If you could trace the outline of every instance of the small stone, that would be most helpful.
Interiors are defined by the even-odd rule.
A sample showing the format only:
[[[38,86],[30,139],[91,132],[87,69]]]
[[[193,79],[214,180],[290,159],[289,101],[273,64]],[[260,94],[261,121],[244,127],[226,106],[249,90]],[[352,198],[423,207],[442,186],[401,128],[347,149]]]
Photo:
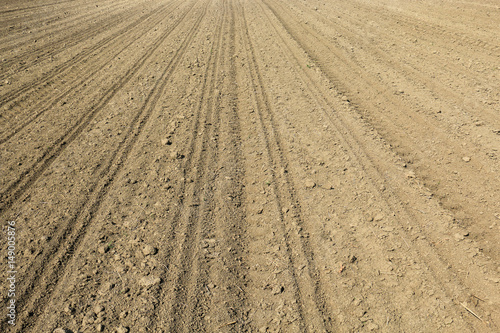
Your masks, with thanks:
[[[103,332],[104,330],[104,326],[103,324],[99,324],[96,326],[96,330],[99,332]]]
[[[147,245],[143,248],[142,253],[146,256],[150,255],[154,255],[159,251],[156,248],[150,245]]]
[[[74,312],[74,310],[70,305],[66,305],[63,310],[66,313],[70,314]]]
[[[463,234],[459,233],[455,233],[454,236],[454,237],[456,241],[460,241],[464,239],[465,238]]]
[[[465,162],[470,162],[471,160],[471,158],[467,156],[465,156],[461,159]]]
[[[275,296],[276,295],[280,294],[284,292],[284,287],[280,285],[277,285],[273,287],[272,292]]]
[[[316,183],[314,181],[310,180],[306,180],[305,183],[305,187],[308,189],[314,188],[316,185]]]
[[[128,333],[130,331],[129,327],[121,326],[117,328],[117,333]]]
[[[100,305],[96,305],[93,310],[94,310],[94,313],[98,314],[104,311],[105,307],[104,309],[104,306]]]
[[[74,333],[70,330],[65,328],[58,328],[54,330],[53,333]]]
[[[99,291],[97,292],[101,295],[106,295],[115,285],[113,283],[109,282],[105,282],[101,287]]]
[[[444,318],[444,323],[447,325],[449,325],[453,323],[453,318],[449,317],[445,317],[447,318]]]
[[[101,254],[104,254],[108,252],[109,251],[109,247],[107,245],[103,245],[98,248],[98,252]]]
[[[331,183],[327,183],[323,185],[322,188],[328,190],[333,190],[335,188],[333,184]]]
[[[161,283],[161,279],[158,277],[151,276],[147,276],[140,279],[139,284],[144,287],[148,288],[152,286],[157,285]]]
[[[367,328],[369,331],[373,331],[379,329],[379,326],[377,324],[373,323],[369,323],[367,326]]]
[[[377,221],[376,222],[380,221],[384,219],[384,214],[380,213],[376,214],[373,218],[373,221]]]

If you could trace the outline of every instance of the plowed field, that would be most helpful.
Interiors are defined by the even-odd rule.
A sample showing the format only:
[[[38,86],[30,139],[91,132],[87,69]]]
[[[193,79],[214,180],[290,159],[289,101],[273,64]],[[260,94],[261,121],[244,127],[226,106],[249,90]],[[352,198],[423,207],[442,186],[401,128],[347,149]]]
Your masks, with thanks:
[[[351,0],[5,0],[0,3],[0,220],[2,225],[0,274],[1,332],[500,332],[500,3],[495,0]]]

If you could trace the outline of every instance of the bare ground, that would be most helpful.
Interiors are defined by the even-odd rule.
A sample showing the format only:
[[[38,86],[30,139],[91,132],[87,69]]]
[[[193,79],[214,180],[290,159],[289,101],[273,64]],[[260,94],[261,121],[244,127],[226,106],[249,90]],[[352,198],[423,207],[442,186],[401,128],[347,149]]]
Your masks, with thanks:
[[[500,5],[494,0],[453,1],[341,0],[100,0],[6,0],[0,6],[0,214],[2,226],[1,332],[53,332],[57,327],[76,332],[499,332],[500,328],[500,89]],[[9,296],[8,225],[15,220],[15,296]],[[15,327],[9,324],[7,305],[16,300]]]

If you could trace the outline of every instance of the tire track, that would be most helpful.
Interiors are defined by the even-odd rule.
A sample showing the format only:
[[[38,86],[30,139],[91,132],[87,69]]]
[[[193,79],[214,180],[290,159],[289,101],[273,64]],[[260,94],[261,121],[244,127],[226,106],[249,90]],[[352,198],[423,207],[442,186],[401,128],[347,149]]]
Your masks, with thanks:
[[[78,247],[109,189],[113,184],[114,180],[124,165],[131,151],[149,120],[169,80],[192,41],[199,24],[206,13],[204,9],[190,30],[181,45],[146,98],[145,102],[133,119],[129,126],[126,134],[114,152],[106,166],[102,167],[96,182],[92,185],[88,196],[74,217],[63,230],[59,231],[57,236],[51,242],[51,247],[45,254],[42,259],[29,266],[28,271],[38,273],[29,282],[25,282],[20,286],[19,307],[23,309],[19,316],[19,329],[23,331],[33,325],[37,318],[36,314],[40,314],[50,298],[51,294],[70,260],[73,258],[73,254]],[[1,324],[5,328],[7,324],[5,319]],[[53,268],[49,271],[45,268],[49,266]],[[165,35],[170,35],[171,31],[167,31]]]
[[[218,241],[219,249],[227,249],[220,252],[221,260],[216,260],[208,269],[213,270],[208,279],[217,286],[215,290],[208,290],[210,297],[202,291],[200,282],[196,294],[201,295],[202,301],[194,310],[194,317],[201,322],[209,315],[213,318],[217,318],[216,322],[212,324],[211,330],[218,329],[228,324],[234,325],[230,330],[239,332],[256,330],[248,323],[247,316],[249,309],[248,300],[244,289],[247,283],[246,273],[248,269],[247,261],[244,256],[246,249],[247,241],[246,237],[247,225],[245,210],[242,206],[245,196],[243,183],[245,174],[242,150],[240,120],[238,115],[236,65],[234,60],[236,55],[236,26],[235,11],[233,1],[226,2],[228,14],[228,32],[223,34],[227,37],[227,52],[222,58],[221,68],[228,68],[228,77],[222,84],[224,97],[221,97],[221,127],[218,132],[220,144],[218,151],[220,158],[215,170],[221,170],[212,183],[217,185],[215,196],[215,216],[213,220],[213,234]],[[224,304],[223,310],[220,309],[220,304]],[[227,160],[232,162],[227,166]]]
[[[149,50],[111,87],[104,93],[103,97],[78,119],[76,123],[51,145],[44,152],[33,164],[30,168],[26,170],[0,194],[0,198],[2,198],[2,203],[0,206],[0,215],[4,215],[6,210],[8,210],[34,183],[71,142],[75,140],[96,116],[108,103],[125,84],[139,71],[158,48],[169,36],[172,31],[179,25],[193,7],[194,3],[184,14],[179,17],[168,31],[157,39]]]
[[[282,168],[286,170],[289,164],[283,148],[282,141],[277,129],[274,113],[268,97],[256,59],[254,47],[250,37],[244,7],[240,5],[241,29],[243,33],[249,64],[249,72],[254,93],[254,99],[257,107],[260,125],[264,138],[271,171],[273,189],[279,214],[280,226],[285,243],[289,270],[292,275],[295,292],[301,318],[301,331],[308,331],[313,327],[320,331],[334,331],[321,290],[318,271],[310,245],[305,238],[300,237],[300,231],[304,223],[301,210],[300,204],[296,197],[295,188],[291,176],[288,172],[279,173],[275,171]],[[304,263],[307,268],[306,273],[298,274],[300,263]],[[284,209],[290,207],[290,214],[285,214]]]
[[[207,63],[199,101],[193,126],[192,136],[187,153],[186,160],[182,168],[186,178],[195,180],[191,186],[182,185],[177,193],[187,201],[181,199],[173,216],[169,231],[170,245],[166,252],[166,258],[169,258],[167,266],[172,268],[162,277],[168,288],[160,288],[157,292],[162,303],[155,312],[154,317],[159,318],[169,318],[169,323],[164,323],[157,321],[152,323],[151,331],[158,331],[163,324],[169,326],[168,331],[184,331],[195,326],[198,333],[206,330],[205,326],[199,321],[193,322],[194,310],[198,313],[197,318],[201,318],[205,309],[198,307],[203,303],[199,297],[203,298],[200,292],[200,288],[206,288],[208,277],[208,270],[198,250],[203,235],[208,235],[214,232],[213,222],[215,206],[211,182],[216,177],[215,170],[219,156],[217,152],[219,148],[217,140],[220,124],[220,116],[218,108],[221,98],[216,86],[221,79],[219,70],[223,65],[222,28],[226,14],[225,5],[215,26],[215,41],[211,48],[211,52]],[[204,125],[204,130],[199,127]]]
[[[237,205],[227,204],[228,195],[235,199],[242,193],[241,175],[233,174],[240,168],[238,155],[231,155],[227,150],[235,151],[233,144],[238,137],[237,130],[227,117],[237,117],[235,104],[229,105],[236,76],[234,64],[230,65],[228,76],[232,76],[232,83],[228,83],[225,75],[227,63],[230,58],[229,52],[234,51],[234,14],[233,9],[226,0],[221,5],[220,22],[217,26],[217,43],[213,46],[217,51],[213,62],[210,82],[206,87],[207,102],[205,106],[206,112],[204,124],[212,124],[197,146],[201,146],[196,162],[193,189],[187,197],[194,199],[187,206],[192,207],[190,212],[186,213],[188,237],[182,247],[185,251],[180,257],[181,275],[177,277],[177,285],[186,287],[176,289],[172,312],[178,315],[171,322],[171,331],[214,331],[228,323],[232,323],[232,330],[245,330],[245,298],[242,286],[242,277],[237,275],[241,268],[241,259],[236,256],[242,253],[242,246],[238,243],[241,236],[241,222],[233,225],[231,212],[240,216],[243,212]],[[206,241],[208,248],[196,251]],[[237,166],[235,171],[227,161],[231,161]],[[216,300],[220,298],[224,300],[222,308]],[[231,176],[223,177],[224,170],[230,172]],[[209,322],[205,319],[209,313],[213,315]],[[212,258],[212,251],[219,253],[217,257]],[[193,241],[188,238],[191,234],[195,234]],[[226,192],[222,187],[222,183],[226,183]],[[215,248],[209,243],[215,240]],[[215,289],[209,289],[210,285],[216,285]],[[216,309],[208,306],[211,302]],[[235,231],[231,235],[227,229]]]
[[[106,56],[106,58],[100,66],[86,75],[82,79],[78,79],[67,90],[54,97],[49,95],[48,100],[40,102],[41,106],[36,106],[30,109],[29,119],[21,120],[19,125],[13,125],[14,129],[11,132],[0,138],[0,145],[6,142],[16,135],[20,133],[24,128],[32,123],[62,100],[70,95],[78,87],[84,85],[92,79],[95,75],[101,71],[114,59],[130,46],[150,31],[164,19],[163,13],[176,10],[178,6],[171,5],[175,8],[161,8],[164,10],[153,12],[155,13],[145,15],[133,23],[107,38],[85,52],[76,56],[55,70],[43,79],[38,81],[34,84],[31,82],[26,84],[20,89],[0,99],[0,106],[18,97],[22,94],[39,89],[58,76],[69,70],[72,70],[78,63],[85,62],[90,58],[94,59],[93,54],[96,51],[106,46],[106,44],[117,43],[121,47],[112,54]],[[149,19],[151,19],[150,27],[145,29],[136,37],[130,40],[129,35],[124,34]],[[90,68],[96,68],[96,62],[92,62]],[[122,44],[122,39],[129,41],[125,44]],[[157,16],[154,20],[150,17]],[[113,45],[109,45],[108,48],[112,48]],[[64,88],[68,85],[64,83]],[[59,90],[57,87],[53,90]]]
[[[202,239],[208,239],[215,231],[214,222],[216,217],[215,186],[217,178],[217,166],[220,156],[219,134],[221,125],[220,112],[221,94],[216,92],[216,87],[220,87],[220,70],[224,65],[225,46],[223,42],[223,28],[227,14],[224,0],[222,7],[218,22],[216,23],[215,42],[212,47],[215,53],[210,67],[209,82],[204,88],[206,102],[198,111],[199,115],[205,114],[203,122],[205,129],[198,144],[193,147],[194,155],[198,155],[191,175],[194,179],[193,190],[188,189],[187,202],[187,207],[191,207],[179,218],[186,220],[187,234],[181,247],[183,251],[178,262],[180,273],[176,278],[178,287],[173,298],[173,316],[169,331],[192,331],[203,332],[207,331],[203,323],[206,300],[206,296],[199,292],[208,285],[208,262],[199,249]]]

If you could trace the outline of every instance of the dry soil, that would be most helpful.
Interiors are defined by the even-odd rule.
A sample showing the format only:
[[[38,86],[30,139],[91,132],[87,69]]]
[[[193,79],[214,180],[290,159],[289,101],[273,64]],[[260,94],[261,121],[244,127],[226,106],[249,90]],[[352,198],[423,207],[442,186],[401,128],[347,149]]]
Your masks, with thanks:
[[[500,4],[495,0],[306,0],[4,0],[0,5],[0,217],[1,225],[1,332],[280,332],[500,332]],[[9,297],[8,226],[15,221],[15,297]],[[12,298],[16,303],[15,327],[9,324],[7,307]]]

